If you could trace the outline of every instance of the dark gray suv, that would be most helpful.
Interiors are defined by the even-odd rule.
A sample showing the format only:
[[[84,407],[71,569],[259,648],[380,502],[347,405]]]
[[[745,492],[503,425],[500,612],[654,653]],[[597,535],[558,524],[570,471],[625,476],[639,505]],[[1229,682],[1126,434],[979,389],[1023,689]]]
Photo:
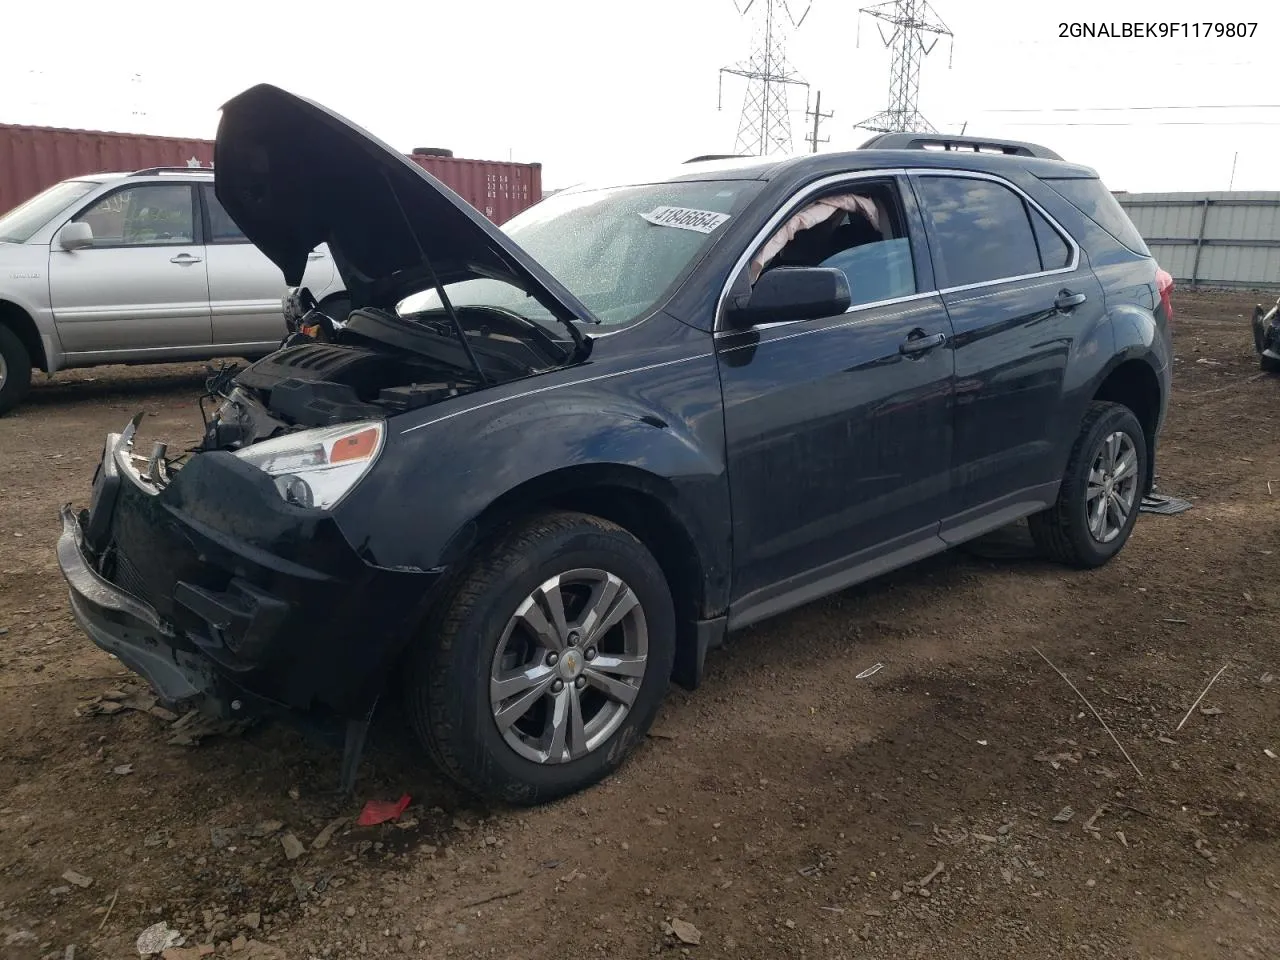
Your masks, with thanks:
[[[615,770],[651,723],[671,679],[695,687],[708,649],[732,631],[1027,517],[1045,555],[1083,568],[1102,565],[1125,545],[1150,482],[1170,384],[1170,282],[1094,172],[1033,145],[891,134],[845,154],[696,162],[635,182],[561,191],[498,229],[397,152],[317,105],[263,85],[226,105],[217,143],[216,196],[238,227],[298,285],[314,246],[327,242],[354,309],[327,343],[295,333],[286,347],[210,387],[218,406],[199,450],[179,457],[136,445],[137,421],[108,438],[89,510],[66,510],[59,554],[76,616],[95,642],[150,679],[164,699],[237,715],[276,709],[335,712],[349,721],[348,775],[374,705],[390,690],[401,692],[426,751],[465,786],[509,801],[534,804],[582,788]]]

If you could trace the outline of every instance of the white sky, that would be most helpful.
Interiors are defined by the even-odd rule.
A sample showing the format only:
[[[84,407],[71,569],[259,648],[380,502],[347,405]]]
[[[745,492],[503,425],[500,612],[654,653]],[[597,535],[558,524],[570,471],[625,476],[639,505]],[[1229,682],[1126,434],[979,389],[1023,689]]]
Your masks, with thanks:
[[[551,188],[608,174],[620,159],[675,163],[701,153],[733,152],[745,81],[725,77],[723,110],[717,112],[717,69],[747,57],[750,31],[729,0],[638,0],[634,4],[585,0],[366,0],[337,4],[231,0],[129,7],[63,0],[6,5],[5,52],[0,61],[0,121],[212,138],[220,103],[252,83],[268,81],[324,103],[405,151],[417,146],[449,146],[460,156],[542,162],[544,186]],[[942,131],[976,134],[1044,142],[1065,157],[1097,167],[1113,190],[1227,190],[1236,151],[1235,190],[1280,189],[1280,109],[1012,113],[1020,109],[1279,103],[1280,6],[1269,0],[1147,2],[1084,0],[1061,4],[991,0],[935,0],[935,9],[956,34],[952,68],[944,38],[924,63],[919,108]],[[886,107],[889,58],[872,21],[864,15],[859,46],[857,2],[818,0],[787,49],[795,68],[823,95],[825,150],[854,147],[871,134],[851,126]],[[1058,23],[1065,17],[1078,21],[1200,21],[1216,16],[1259,23],[1254,37],[1243,39],[1059,39]],[[804,90],[791,92],[796,150],[804,150]]]

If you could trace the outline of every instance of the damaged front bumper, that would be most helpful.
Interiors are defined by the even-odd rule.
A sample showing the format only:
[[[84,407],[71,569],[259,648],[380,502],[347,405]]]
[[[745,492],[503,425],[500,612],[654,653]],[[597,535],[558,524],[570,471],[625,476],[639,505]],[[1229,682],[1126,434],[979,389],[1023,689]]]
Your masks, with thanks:
[[[388,569],[367,561],[351,544],[330,513],[286,503],[265,474],[231,454],[217,451],[194,454],[183,468],[161,478],[136,466],[131,430],[110,435],[95,479],[92,506],[79,514],[64,506],[57,559],[69,586],[71,611],[90,639],[148,681],[166,707],[193,705],[225,717],[277,708],[306,711],[321,706],[348,718],[367,715],[404,647],[415,635],[444,571]]]
[[[162,620],[153,608],[121,590],[97,573],[84,556],[82,529],[70,506],[63,506],[61,514],[63,528],[57,544],[58,561],[70,588],[70,607],[76,620],[92,641],[149,682],[164,705],[173,708],[214,692],[215,685],[205,664],[175,647],[173,627]]]

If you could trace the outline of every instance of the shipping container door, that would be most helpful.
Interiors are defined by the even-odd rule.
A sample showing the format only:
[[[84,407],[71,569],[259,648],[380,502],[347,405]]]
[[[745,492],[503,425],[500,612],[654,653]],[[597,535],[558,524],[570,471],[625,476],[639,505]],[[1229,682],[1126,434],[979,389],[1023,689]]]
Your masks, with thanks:
[[[55,239],[51,247],[49,273],[51,304],[61,343],[73,361],[85,354],[122,354],[121,359],[156,358],[211,343],[211,322],[204,246],[200,241],[195,193],[189,184],[152,182],[124,186],[90,203],[73,220],[88,223],[93,232],[93,245],[72,251],[63,250]]]

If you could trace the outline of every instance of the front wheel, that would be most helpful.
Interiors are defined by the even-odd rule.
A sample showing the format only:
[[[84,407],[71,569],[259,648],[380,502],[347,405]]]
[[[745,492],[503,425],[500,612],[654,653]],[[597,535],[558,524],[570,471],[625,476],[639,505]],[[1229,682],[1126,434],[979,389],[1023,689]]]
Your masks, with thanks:
[[[405,700],[414,729],[432,757],[465,788],[502,802],[533,806],[580,790],[612,773],[649,730],[665,693],[675,657],[675,617],[669,588],[655,559],[635,537],[612,523],[584,514],[562,512],[540,516],[510,534],[474,562],[428,628],[410,659]]]
[[[1101,566],[1118,553],[1127,541],[1138,516],[1147,469],[1147,449],[1144,429],[1130,409],[1118,403],[1096,402],[1090,406],[1070,456],[1055,505],[1029,518],[1029,529],[1039,550],[1050,559],[1086,569]]]
[[[26,396],[30,388],[32,368],[31,359],[23,341],[7,326],[0,322],[0,415],[19,405]]]

